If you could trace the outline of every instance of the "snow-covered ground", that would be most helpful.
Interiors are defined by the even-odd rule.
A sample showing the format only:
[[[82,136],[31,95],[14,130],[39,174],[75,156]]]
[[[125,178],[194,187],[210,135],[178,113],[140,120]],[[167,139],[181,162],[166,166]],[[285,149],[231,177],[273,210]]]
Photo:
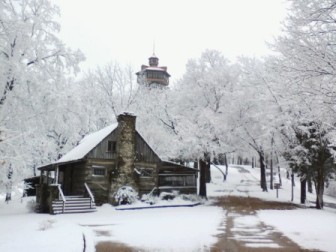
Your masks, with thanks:
[[[193,207],[164,208],[120,211],[109,205],[98,206],[98,211],[94,213],[60,215],[38,214],[29,211],[26,206],[31,199],[27,198],[21,201],[19,196],[7,205],[0,195],[0,251],[6,252],[17,251],[83,251],[84,245],[87,251],[95,251],[94,245],[101,241],[112,241],[147,250],[164,251],[209,251],[210,246],[217,241],[216,235],[225,231],[225,220],[230,217],[222,208],[206,204]],[[336,234],[336,210],[327,207],[322,211],[313,209],[281,210],[260,210],[255,216],[235,216],[233,232],[248,228],[256,232],[259,227],[259,222],[272,226],[304,248],[317,249],[325,251],[336,251],[336,244],[332,239]],[[253,169],[248,167],[230,167],[227,181],[223,182],[222,175],[216,168],[212,166],[212,182],[207,187],[211,202],[211,197],[226,195],[258,197],[267,200],[275,200],[289,202],[291,197],[290,186],[290,181],[283,176],[283,188],[279,190],[279,198],[276,198],[276,191],[262,192],[258,184],[259,172],[258,168]],[[294,203],[299,203],[300,184],[296,182]],[[336,199],[325,196],[325,202],[336,203]],[[277,247],[277,245],[263,239],[268,247]],[[315,201],[315,196],[308,194],[309,200]],[[250,243],[251,247],[260,244]],[[240,238],[237,234],[236,239]]]

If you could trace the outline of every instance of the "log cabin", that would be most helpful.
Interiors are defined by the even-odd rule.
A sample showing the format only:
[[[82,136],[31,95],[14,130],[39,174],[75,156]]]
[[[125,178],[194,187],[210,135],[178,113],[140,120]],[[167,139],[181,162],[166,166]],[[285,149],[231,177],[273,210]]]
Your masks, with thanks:
[[[177,191],[184,194],[197,194],[197,169],[162,160],[142,137],[136,129],[136,116],[129,113],[123,113],[118,116],[117,123],[109,126],[87,136],[74,148],[54,163],[38,168],[41,172],[41,179],[36,188],[37,206],[37,212],[61,213],[68,212],[86,212],[95,210],[95,205],[106,203],[115,204],[115,195],[118,189],[123,186],[130,186],[141,195],[145,194]],[[43,177],[49,177],[52,173],[55,181],[44,180]]]

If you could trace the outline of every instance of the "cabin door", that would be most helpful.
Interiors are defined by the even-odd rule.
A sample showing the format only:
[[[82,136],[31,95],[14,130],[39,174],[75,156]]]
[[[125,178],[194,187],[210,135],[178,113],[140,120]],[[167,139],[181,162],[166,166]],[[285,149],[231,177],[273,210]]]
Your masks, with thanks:
[[[66,171],[65,169],[64,187],[64,194],[68,196],[73,194],[73,184],[72,186],[73,180],[73,168],[71,167],[67,167]]]
[[[73,191],[73,184],[72,186],[73,180],[73,168],[71,167],[66,167],[66,169],[63,169],[65,168],[59,170],[59,178],[58,183],[60,184],[64,194],[66,196],[72,195]]]

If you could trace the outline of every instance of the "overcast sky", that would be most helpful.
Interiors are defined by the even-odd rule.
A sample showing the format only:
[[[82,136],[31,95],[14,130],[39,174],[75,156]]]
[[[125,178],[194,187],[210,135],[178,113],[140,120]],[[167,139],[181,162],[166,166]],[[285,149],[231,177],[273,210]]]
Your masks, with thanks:
[[[273,37],[279,34],[280,28],[280,23],[286,15],[284,0],[172,0],[166,1],[154,0],[52,0],[61,7],[60,21],[62,28],[60,36],[67,45],[74,49],[80,48],[88,58],[82,66],[84,70],[98,65],[102,66],[111,61],[117,61],[122,64],[129,64],[133,66],[135,71],[140,70],[140,65],[148,63],[148,58],[153,52],[153,41],[155,41],[155,52],[160,60],[160,65],[167,66],[173,81],[182,76],[185,71],[185,65],[190,58],[200,57],[201,53],[206,49],[215,49],[220,51],[228,58],[232,60],[239,55],[245,55],[258,57],[267,54],[268,50],[265,41],[271,41]]]

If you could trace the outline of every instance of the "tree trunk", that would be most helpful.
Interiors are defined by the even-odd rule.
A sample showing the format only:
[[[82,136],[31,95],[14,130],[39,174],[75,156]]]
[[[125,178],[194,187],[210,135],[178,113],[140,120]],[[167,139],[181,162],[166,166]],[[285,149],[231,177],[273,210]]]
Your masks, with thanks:
[[[8,181],[6,185],[6,193],[5,202],[8,203],[9,203],[9,202],[11,199],[12,186],[12,182],[10,181]]]
[[[254,157],[252,157],[252,168],[256,167],[254,165]]]
[[[210,163],[210,155],[209,153],[205,153],[204,156],[204,160],[206,164],[205,173],[206,171],[205,175],[206,173],[206,183],[210,183],[211,182],[211,178]]]
[[[323,201],[323,190],[324,192],[323,188],[320,188],[318,191],[316,190],[317,191],[316,196],[316,208],[319,209],[323,209],[324,204]]]
[[[291,199],[292,203],[294,200],[294,186],[295,188],[294,174],[292,170],[291,177]]]
[[[7,180],[6,187],[6,195],[5,202],[7,202],[7,203],[11,200],[12,186],[13,185],[12,181],[13,171],[11,164],[10,163],[9,168],[7,174],[8,182]]]
[[[282,186],[282,182],[281,175],[280,170],[281,172],[280,167],[280,165],[278,165],[278,170],[279,182],[280,186]]]
[[[301,204],[305,204],[306,200],[306,189],[307,179],[301,179],[301,195],[300,200]]]
[[[223,182],[227,181],[226,180],[226,175],[224,171],[222,171],[222,169],[218,167],[215,163],[212,163],[212,165],[220,171],[223,176]]]
[[[200,177],[200,181],[199,196],[206,198],[207,198],[206,185],[206,170],[207,166],[206,161],[205,161],[202,159],[199,160]]]
[[[273,161],[272,156],[271,154],[270,167],[270,189],[273,190]]]
[[[227,179],[228,173],[228,166],[227,157],[225,153],[224,160],[226,169],[225,174],[225,181]]]
[[[274,183],[273,178],[274,173],[273,170],[273,157],[274,149],[273,151],[274,145],[274,136],[273,134],[271,141],[271,146],[270,161],[270,188],[272,191],[274,187],[273,186]]]
[[[316,200],[316,208],[319,209],[323,209],[323,203],[324,185],[324,178],[322,170],[324,168],[320,168],[318,172],[317,180],[315,182]]]
[[[260,162],[260,183],[262,190],[267,192],[266,174],[266,171],[264,159],[264,154],[262,150],[257,154],[259,154]]]
[[[275,151],[276,161],[278,167],[278,171],[279,183],[281,187],[282,185],[281,172],[279,159],[277,151]]]

